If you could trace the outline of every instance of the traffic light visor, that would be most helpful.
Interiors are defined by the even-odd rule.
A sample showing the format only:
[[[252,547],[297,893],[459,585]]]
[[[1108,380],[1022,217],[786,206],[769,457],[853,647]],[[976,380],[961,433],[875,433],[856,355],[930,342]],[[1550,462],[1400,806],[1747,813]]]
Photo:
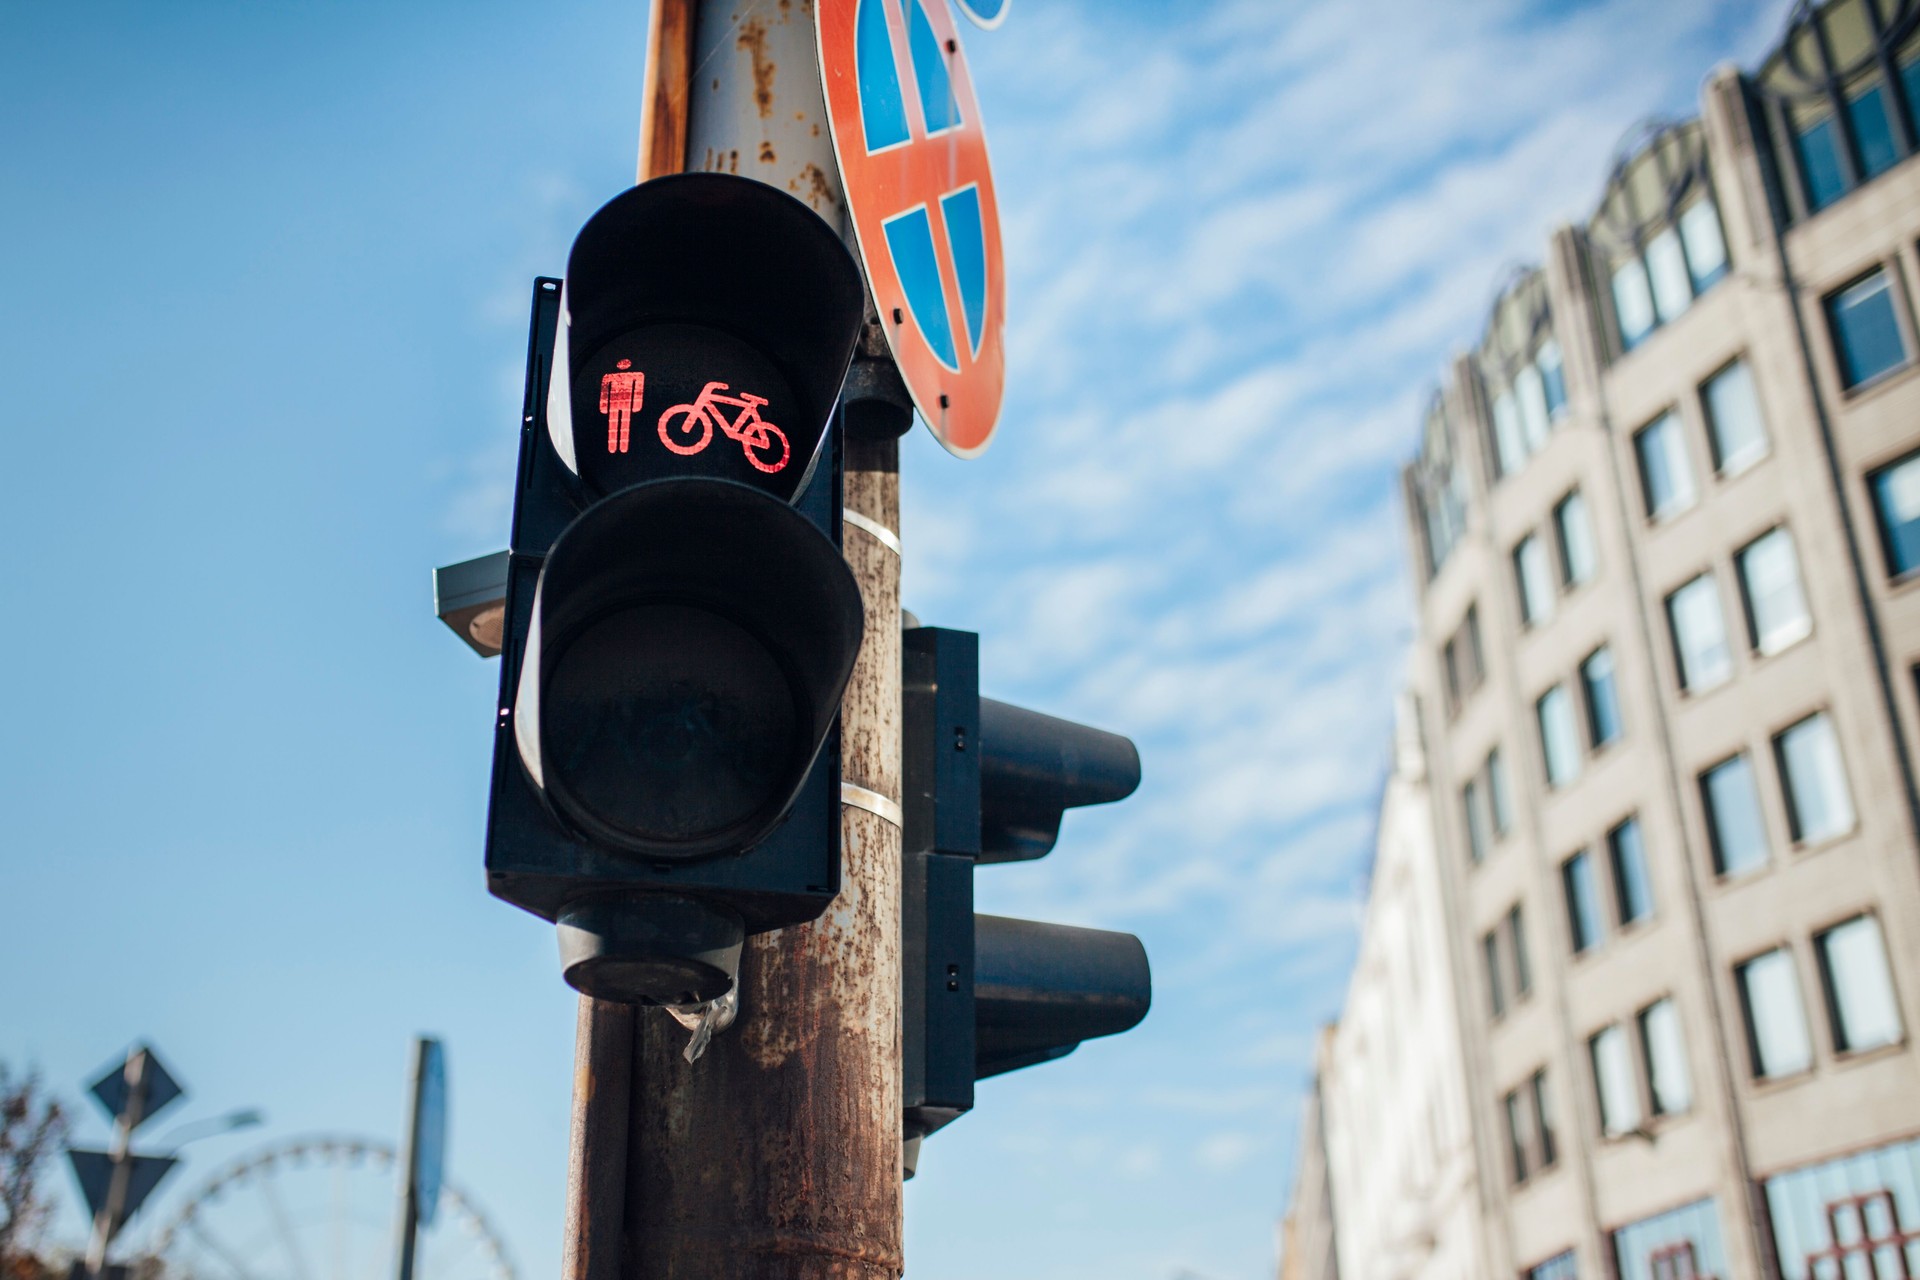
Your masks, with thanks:
[[[516,702],[515,739],[528,774],[566,821],[615,848],[652,857],[695,857],[746,849],[765,837],[787,812],[831,726],[861,642],[864,615],[857,585],[837,547],[801,514],[774,497],[731,481],[693,479],[636,484],[591,507],[557,540],[540,576]]]

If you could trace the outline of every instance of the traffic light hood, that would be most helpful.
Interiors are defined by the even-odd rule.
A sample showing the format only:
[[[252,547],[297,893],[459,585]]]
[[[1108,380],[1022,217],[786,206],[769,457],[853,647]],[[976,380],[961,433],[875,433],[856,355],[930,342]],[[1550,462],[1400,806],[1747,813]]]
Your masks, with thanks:
[[[809,475],[854,353],[866,305],[860,268],[833,228],[799,199],[758,181],[728,174],[694,173],[657,178],[630,189],[601,207],[579,232],[569,255],[547,412],[549,436],[560,459],[598,495],[641,480],[696,475],[735,479],[791,501]]]
[[[591,506],[555,543],[540,573],[514,707],[514,732],[522,765],[559,818],[597,844],[652,858],[694,858],[749,849],[776,827],[798,793],[832,725],[861,642],[865,617],[858,587],[838,548],[803,514],[761,491],[719,479],[643,482]]]

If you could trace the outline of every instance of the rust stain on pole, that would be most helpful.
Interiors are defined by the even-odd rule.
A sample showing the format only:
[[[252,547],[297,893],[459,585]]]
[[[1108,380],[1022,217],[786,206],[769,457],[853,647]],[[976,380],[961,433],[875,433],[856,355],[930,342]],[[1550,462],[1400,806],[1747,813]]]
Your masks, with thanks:
[[[644,76],[640,152],[636,182],[682,171],[685,167],[695,11],[695,0],[652,0],[646,67]]]
[[[632,1114],[625,1214],[629,1280],[700,1280],[739,1276],[800,1280],[894,1280],[902,1273],[899,1051],[899,829],[873,813],[843,806],[843,891],[820,921],[750,939],[742,962],[742,1019],[691,1066],[680,1057],[687,1033],[657,1010],[639,1010]],[[866,638],[842,708],[842,763],[845,780],[897,800],[900,794],[899,557],[870,533],[848,526],[845,549],[867,604]],[[845,505],[889,530],[898,526],[897,442],[849,442]]]
[[[619,1280],[619,1256],[632,1079],[634,1010],[628,1006],[582,997],[579,1003],[562,1276],[569,1280]]]

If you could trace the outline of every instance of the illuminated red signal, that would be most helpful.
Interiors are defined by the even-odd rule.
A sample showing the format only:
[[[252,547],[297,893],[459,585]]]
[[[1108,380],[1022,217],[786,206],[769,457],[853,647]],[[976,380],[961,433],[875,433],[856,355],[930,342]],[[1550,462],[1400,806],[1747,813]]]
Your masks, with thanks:
[[[770,474],[783,470],[791,459],[788,437],[776,426],[759,418],[759,409],[768,403],[767,399],[742,391],[737,397],[721,394],[729,389],[725,382],[709,381],[694,402],[671,407],[662,414],[657,429],[662,443],[672,452],[683,455],[699,454],[711,441],[716,421],[726,436],[740,442],[747,461],[757,469]],[[741,410],[730,423],[720,406]]]
[[[620,359],[614,372],[610,372],[601,379],[599,410],[608,415],[608,453],[624,453],[628,451],[631,416],[641,409],[645,379],[644,371],[631,371],[631,359]]]

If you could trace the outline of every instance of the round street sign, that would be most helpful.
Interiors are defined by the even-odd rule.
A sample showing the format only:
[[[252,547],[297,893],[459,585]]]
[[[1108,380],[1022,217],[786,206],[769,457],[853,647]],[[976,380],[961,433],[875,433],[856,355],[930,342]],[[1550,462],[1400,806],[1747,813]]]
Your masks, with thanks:
[[[1004,385],[1004,269],[997,211],[982,122],[953,21],[942,0],[817,0],[815,7],[822,76],[835,150],[870,290],[896,363],[923,418],[947,450],[968,458],[985,449],[998,421]]]
[[[992,29],[998,27],[1005,19],[1011,0],[954,0],[954,4],[975,24],[984,29]]]

